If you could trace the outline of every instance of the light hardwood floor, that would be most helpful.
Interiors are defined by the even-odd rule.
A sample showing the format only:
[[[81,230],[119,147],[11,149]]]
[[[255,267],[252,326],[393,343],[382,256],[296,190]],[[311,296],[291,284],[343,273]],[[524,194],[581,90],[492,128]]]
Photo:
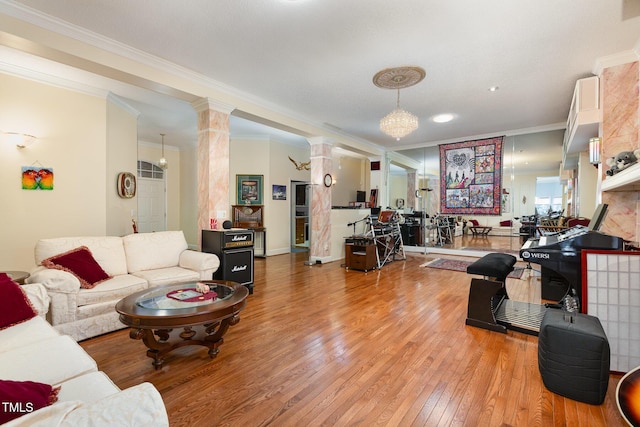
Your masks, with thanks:
[[[169,355],[162,370],[155,371],[141,341],[130,340],[126,329],[80,343],[119,387],[125,388],[147,380],[155,385],[163,396],[172,426],[534,426],[623,426],[613,395],[620,376],[611,374],[605,404],[594,406],[567,399],[545,390],[537,367],[537,337],[510,331],[505,335],[465,325],[470,276],[465,273],[419,267],[424,263],[441,255],[409,253],[406,261],[397,261],[367,273],[344,269],[339,262],[305,266],[306,252],[256,259],[255,290],[242,314],[240,323],[230,328],[217,358],[210,360],[204,347],[183,347]],[[539,279],[534,272],[523,280],[509,279],[507,285],[512,298],[540,303]],[[489,237],[486,242],[457,239],[457,246],[509,246],[508,238]]]

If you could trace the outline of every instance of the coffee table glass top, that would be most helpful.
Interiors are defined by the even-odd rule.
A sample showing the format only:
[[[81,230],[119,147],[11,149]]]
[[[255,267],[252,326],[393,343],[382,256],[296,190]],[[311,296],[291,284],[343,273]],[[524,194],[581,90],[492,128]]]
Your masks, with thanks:
[[[211,292],[206,294],[196,291],[196,283],[192,282],[171,286],[165,286],[150,289],[136,298],[135,304],[140,307],[148,309],[182,309],[219,303],[230,298],[234,293],[234,288],[223,284],[207,283]]]

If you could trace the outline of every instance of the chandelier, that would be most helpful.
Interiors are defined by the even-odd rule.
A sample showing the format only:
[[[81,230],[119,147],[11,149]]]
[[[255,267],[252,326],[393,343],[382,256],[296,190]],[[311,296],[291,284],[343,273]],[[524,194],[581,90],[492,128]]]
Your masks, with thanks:
[[[416,116],[405,110],[400,108],[400,89],[412,86],[420,82],[426,75],[425,71],[419,67],[397,67],[380,71],[374,76],[373,81],[376,86],[387,89],[397,89],[397,100],[396,109],[384,117],[380,121],[380,128],[382,132],[399,140],[417,129],[419,124]]]
[[[403,137],[411,133],[417,129],[419,124],[417,116],[405,110],[400,108],[399,103],[400,93],[398,88],[397,103],[397,108],[380,120],[380,128],[383,132],[399,141]]]
[[[164,151],[164,138],[165,134],[160,134],[162,138],[162,155],[158,163],[158,165],[161,169],[165,170],[169,167],[167,159],[165,158]]]

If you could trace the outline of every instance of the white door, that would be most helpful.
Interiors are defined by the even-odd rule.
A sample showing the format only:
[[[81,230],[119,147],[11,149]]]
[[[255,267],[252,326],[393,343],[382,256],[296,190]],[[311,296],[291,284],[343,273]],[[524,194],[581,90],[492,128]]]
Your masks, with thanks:
[[[138,232],[166,231],[166,187],[165,179],[166,175],[162,169],[152,163],[143,161],[138,161],[138,182],[137,189],[138,195],[137,199],[138,203]]]

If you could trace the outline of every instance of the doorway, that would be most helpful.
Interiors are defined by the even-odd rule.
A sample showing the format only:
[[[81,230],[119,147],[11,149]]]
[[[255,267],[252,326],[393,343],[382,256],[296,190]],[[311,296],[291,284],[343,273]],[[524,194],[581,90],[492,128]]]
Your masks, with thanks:
[[[166,231],[166,175],[165,170],[150,162],[144,161],[138,161],[138,187],[137,191],[138,195],[137,199],[138,205],[138,232],[142,233],[145,232]]]
[[[291,216],[292,220],[291,229],[291,252],[305,252],[309,250],[309,239],[310,233],[309,226],[309,214],[310,204],[308,186],[309,182],[295,181],[291,181],[292,194],[291,199]]]

